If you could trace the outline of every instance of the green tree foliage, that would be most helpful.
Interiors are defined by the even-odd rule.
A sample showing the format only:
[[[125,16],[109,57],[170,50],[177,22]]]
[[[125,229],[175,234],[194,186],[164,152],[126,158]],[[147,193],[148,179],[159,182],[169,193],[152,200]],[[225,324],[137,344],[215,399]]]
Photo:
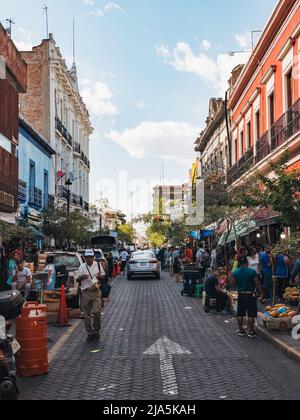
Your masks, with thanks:
[[[134,227],[130,224],[124,224],[120,226],[119,226],[117,230],[119,239],[124,243],[129,244],[130,244],[134,243],[136,235],[136,233]]]
[[[56,209],[53,211],[48,211],[44,213],[43,224],[42,230],[45,236],[54,238],[57,244],[61,247],[63,246],[67,239],[69,239],[79,245],[84,246],[89,244],[90,239],[94,234],[91,232],[93,224],[90,218],[86,217],[79,212],[71,212],[69,216],[69,224],[68,221],[68,217],[64,209]]]

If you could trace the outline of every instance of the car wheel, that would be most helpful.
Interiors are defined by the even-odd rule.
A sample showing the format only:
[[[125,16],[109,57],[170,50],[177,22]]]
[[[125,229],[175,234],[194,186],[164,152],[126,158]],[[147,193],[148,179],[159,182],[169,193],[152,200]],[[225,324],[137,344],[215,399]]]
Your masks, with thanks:
[[[127,280],[130,281],[132,280],[132,276],[131,275],[127,275]]]
[[[156,281],[157,280],[160,280],[161,279],[161,275],[159,274],[155,276]]]

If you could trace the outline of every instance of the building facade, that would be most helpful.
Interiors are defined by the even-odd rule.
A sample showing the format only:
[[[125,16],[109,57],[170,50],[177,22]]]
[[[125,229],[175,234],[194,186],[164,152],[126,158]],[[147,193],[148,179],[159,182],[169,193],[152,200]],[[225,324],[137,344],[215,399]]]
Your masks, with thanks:
[[[20,110],[26,119],[49,143],[56,153],[52,158],[54,171],[51,188],[56,190],[56,199],[59,205],[65,205],[69,195],[67,184],[71,191],[71,208],[85,212],[89,212],[89,175],[90,171],[89,150],[89,138],[93,131],[90,120],[88,111],[83,101],[78,88],[76,64],[69,70],[51,33],[49,39],[44,40],[30,52],[22,52],[22,56],[28,67],[28,86],[27,93],[21,96],[21,103]]]
[[[19,134],[19,125],[18,121],[19,107],[19,94],[26,92],[27,82],[27,66],[14,44],[1,24],[0,25],[0,219],[14,223],[16,213],[18,206],[18,159],[16,155],[16,149],[18,144]]]
[[[183,184],[181,185],[163,185],[154,187],[153,192],[153,214],[157,216],[164,216],[168,218],[173,214],[177,213],[182,215],[187,214],[188,198],[189,187],[188,184]]]
[[[222,98],[217,99],[211,97],[209,105],[209,115],[206,121],[206,128],[200,135],[196,142],[196,146],[195,150],[199,153],[200,171],[199,176],[203,179],[207,179],[212,173],[225,173],[228,165],[228,139],[226,123],[226,119],[225,104]]]
[[[231,112],[232,128],[231,136],[232,146],[232,166],[228,172],[228,184],[232,186],[238,184],[257,171],[267,174],[270,170],[269,162],[277,162],[286,149],[289,153],[289,160],[288,165],[290,169],[300,169],[300,86],[299,82],[300,72],[300,0],[280,0],[275,8],[251,57],[244,69],[231,95],[228,106]]]
[[[31,225],[40,225],[42,221],[42,211],[48,209],[54,208],[55,192],[52,178],[54,173],[53,162],[52,158],[55,154],[55,152],[48,143],[24,118],[20,117],[20,124],[19,145],[17,149],[17,153],[19,160],[19,203],[20,221],[25,220]]]

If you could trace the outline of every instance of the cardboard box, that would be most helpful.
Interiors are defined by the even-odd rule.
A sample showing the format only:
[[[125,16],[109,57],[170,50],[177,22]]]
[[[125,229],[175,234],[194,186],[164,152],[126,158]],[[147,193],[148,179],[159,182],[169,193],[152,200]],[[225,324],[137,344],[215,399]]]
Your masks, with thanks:
[[[44,291],[44,295],[43,300],[45,303],[49,302],[55,302],[60,301],[61,293],[60,291]]]
[[[47,313],[49,313],[53,312],[58,313],[59,309],[60,302],[58,301],[54,302],[45,302],[45,304],[47,308]]]

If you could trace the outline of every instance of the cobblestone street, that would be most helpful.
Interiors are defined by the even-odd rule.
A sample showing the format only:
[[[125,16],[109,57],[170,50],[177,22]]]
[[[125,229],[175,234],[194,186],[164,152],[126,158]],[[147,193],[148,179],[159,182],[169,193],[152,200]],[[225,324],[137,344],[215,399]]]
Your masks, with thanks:
[[[258,338],[252,341],[247,338],[243,339],[236,337],[236,322],[230,317],[205,314],[198,300],[180,296],[181,285],[175,285],[167,274],[163,274],[162,280],[139,280],[128,282],[124,276],[114,281],[111,302],[104,309],[102,338],[99,345],[87,344],[83,323],[75,320],[70,329],[64,330],[49,329],[49,336],[55,345],[50,350],[50,371],[49,376],[19,380],[21,391],[21,399],[42,400],[58,399],[65,400],[75,399],[112,400],[175,400],[234,399],[300,399],[300,385],[299,366],[285,357],[271,346]],[[173,359],[178,387],[178,395],[166,396],[163,391],[162,377],[158,355],[145,355],[146,350],[164,336],[188,350],[192,354],[174,355]]]

